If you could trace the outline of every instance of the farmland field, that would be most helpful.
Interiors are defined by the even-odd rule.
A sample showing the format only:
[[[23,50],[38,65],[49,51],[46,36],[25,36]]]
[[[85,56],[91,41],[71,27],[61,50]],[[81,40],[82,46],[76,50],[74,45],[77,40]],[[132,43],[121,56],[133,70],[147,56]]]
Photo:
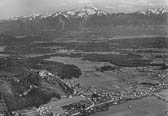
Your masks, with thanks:
[[[109,108],[109,111],[100,113],[96,113],[96,114],[90,116],[155,116],[157,114],[164,112],[168,110],[168,103],[163,102],[152,97],[148,97],[143,99],[130,101],[126,103],[118,105],[113,106]],[[128,106],[131,106],[131,108],[128,108]]]

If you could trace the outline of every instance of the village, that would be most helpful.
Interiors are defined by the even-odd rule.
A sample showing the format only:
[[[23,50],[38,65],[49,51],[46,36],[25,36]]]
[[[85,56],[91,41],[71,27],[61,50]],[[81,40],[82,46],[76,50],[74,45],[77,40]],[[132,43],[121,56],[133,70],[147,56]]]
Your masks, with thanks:
[[[132,88],[127,91],[118,91],[111,89],[112,90],[106,89],[99,89],[93,86],[89,88],[81,88],[80,83],[74,84],[74,80],[63,80],[61,79],[57,76],[46,70],[31,70],[38,72],[42,79],[43,78],[49,78],[50,76],[54,76],[59,79],[71,88],[73,89],[73,93],[72,95],[62,96],[62,98],[65,98],[71,100],[72,98],[79,97],[83,98],[83,100],[79,100],[78,102],[74,102],[69,104],[65,104],[61,106],[62,111],[58,112],[53,110],[52,109],[57,106],[46,106],[34,107],[32,112],[30,116],[85,116],[93,114],[97,112],[108,111],[109,106],[118,105],[127,102],[127,101],[139,99],[150,96],[156,97],[158,99],[165,102],[168,102],[168,101],[158,94],[156,94],[164,89],[168,89],[168,82],[164,82],[164,78],[165,80],[168,76],[166,71],[166,73],[161,73],[157,72],[154,70],[140,67],[139,70],[147,70],[150,75],[157,75],[157,77],[159,81],[155,84],[151,84],[150,86],[144,87],[143,88],[135,82],[131,83]],[[3,95],[1,95],[0,106],[0,111],[1,115],[0,116],[29,116],[29,112],[25,113],[23,113],[15,111],[13,112],[8,109],[8,105]],[[33,88],[37,86],[31,86],[28,90],[23,93],[23,95],[27,95],[31,90]],[[128,104],[128,108],[132,108],[132,106]]]
[[[50,111],[52,107],[41,107],[36,109],[37,112],[40,112],[35,115],[40,116],[78,116],[85,116],[93,114],[97,112],[107,111],[109,107],[113,105],[117,105],[128,101],[131,100],[140,99],[149,96],[153,96],[158,98],[156,99],[164,100],[162,101],[168,102],[156,94],[155,91],[159,91],[162,89],[168,89],[168,84],[162,84],[155,86],[156,87],[150,89],[150,91],[137,91],[137,90],[123,94],[119,93],[121,92],[107,91],[97,91],[94,89],[95,90],[91,93],[90,94],[86,93],[77,93],[73,95],[69,96],[69,99],[77,95],[79,95],[86,98],[84,100],[74,103],[62,106],[62,108],[64,112],[57,114],[59,113],[55,113],[51,112]],[[129,105],[128,108],[130,108],[133,106]]]

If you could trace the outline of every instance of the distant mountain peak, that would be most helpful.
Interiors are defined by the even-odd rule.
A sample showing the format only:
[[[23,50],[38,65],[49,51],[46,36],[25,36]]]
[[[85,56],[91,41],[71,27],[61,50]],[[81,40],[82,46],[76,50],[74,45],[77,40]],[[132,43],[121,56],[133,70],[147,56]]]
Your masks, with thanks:
[[[149,16],[154,15],[163,15],[164,13],[168,13],[168,8],[149,8],[151,9],[141,10],[143,11],[138,11],[138,13],[142,13],[141,14]]]
[[[99,9],[94,6],[95,5],[90,4],[88,5],[83,7],[83,9],[88,9],[97,10]]]
[[[62,14],[63,15],[67,18],[71,17],[72,18],[88,18],[90,16],[95,15],[100,16],[104,16],[108,14],[110,14],[104,11],[100,10],[94,6],[93,5],[89,5],[87,6],[86,6],[82,8],[71,10],[67,11],[63,11]]]
[[[106,14],[110,14],[105,11],[103,11],[97,8],[93,5],[89,5],[87,6],[86,6],[80,9],[75,10],[78,16],[81,17],[85,17],[85,18],[92,15],[103,16],[108,15]]]

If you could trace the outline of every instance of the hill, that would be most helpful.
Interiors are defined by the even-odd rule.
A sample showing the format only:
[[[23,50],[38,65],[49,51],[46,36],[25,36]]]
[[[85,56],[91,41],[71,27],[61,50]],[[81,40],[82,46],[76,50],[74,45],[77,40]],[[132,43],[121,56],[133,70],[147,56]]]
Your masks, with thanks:
[[[39,57],[34,58],[26,59],[25,58],[21,59],[17,57],[8,57],[6,58],[0,58],[0,94],[4,96],[6,98],[7,102],[7,103],[11,105],[9,106],[10,110],[16,110],[34,106],[38,106],[42,104],[46,103],[52,98],[56,98],[60,99],[62,95],[68,95],[73,93],[73,89],[66,85],[60,78],[61,77],[68,78],[78,78],[81,74],[80,69],[78,69],[78,67],[71,65],[65,65],[61,63],[46,61]],[[58,74],[60,77],[56,75]]]

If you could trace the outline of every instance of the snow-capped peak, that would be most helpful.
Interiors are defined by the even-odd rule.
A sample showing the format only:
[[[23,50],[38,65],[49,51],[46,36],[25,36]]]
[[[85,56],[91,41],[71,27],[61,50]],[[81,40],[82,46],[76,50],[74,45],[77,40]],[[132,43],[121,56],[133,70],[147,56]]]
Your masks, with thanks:
[[[98,10],[94,5],[90,4],[90,5],[84,7],[81,9],[90,10]]]
[[[150,9],[145,10],[141,11],[138,11],[138,13],[140,13],[144,15],[150,16],[151,15],[161,15],[165,13],[168,13],[168,8],[152,8]]]
[[[98,15],[99,16],[106,15],[109,13],[100,10],[96,8],[96,7],[92,5],[87,5],[89,6],[86,6],[82,8],[69,11],[68,11],[65,13],[71,16],[75,16],[76,18],[81,17],[82,18],[86,18],[92,15]]]
[[[51,16],[54,18],[60,15],[62,15],[66,18],[68,19],[71,18],[86,18],[93,15],[102,16],[106,16],[104,15],[110,14],[106,12],[98,9],[94,6],[93,5],[89,5],[82,8],[78,9],[77,9],[66,11],[60,11],[53,13],[52,13],[49,15],[48,16],[49,18]],[[47,15],[41,17],[46,18],[47,16]]]

